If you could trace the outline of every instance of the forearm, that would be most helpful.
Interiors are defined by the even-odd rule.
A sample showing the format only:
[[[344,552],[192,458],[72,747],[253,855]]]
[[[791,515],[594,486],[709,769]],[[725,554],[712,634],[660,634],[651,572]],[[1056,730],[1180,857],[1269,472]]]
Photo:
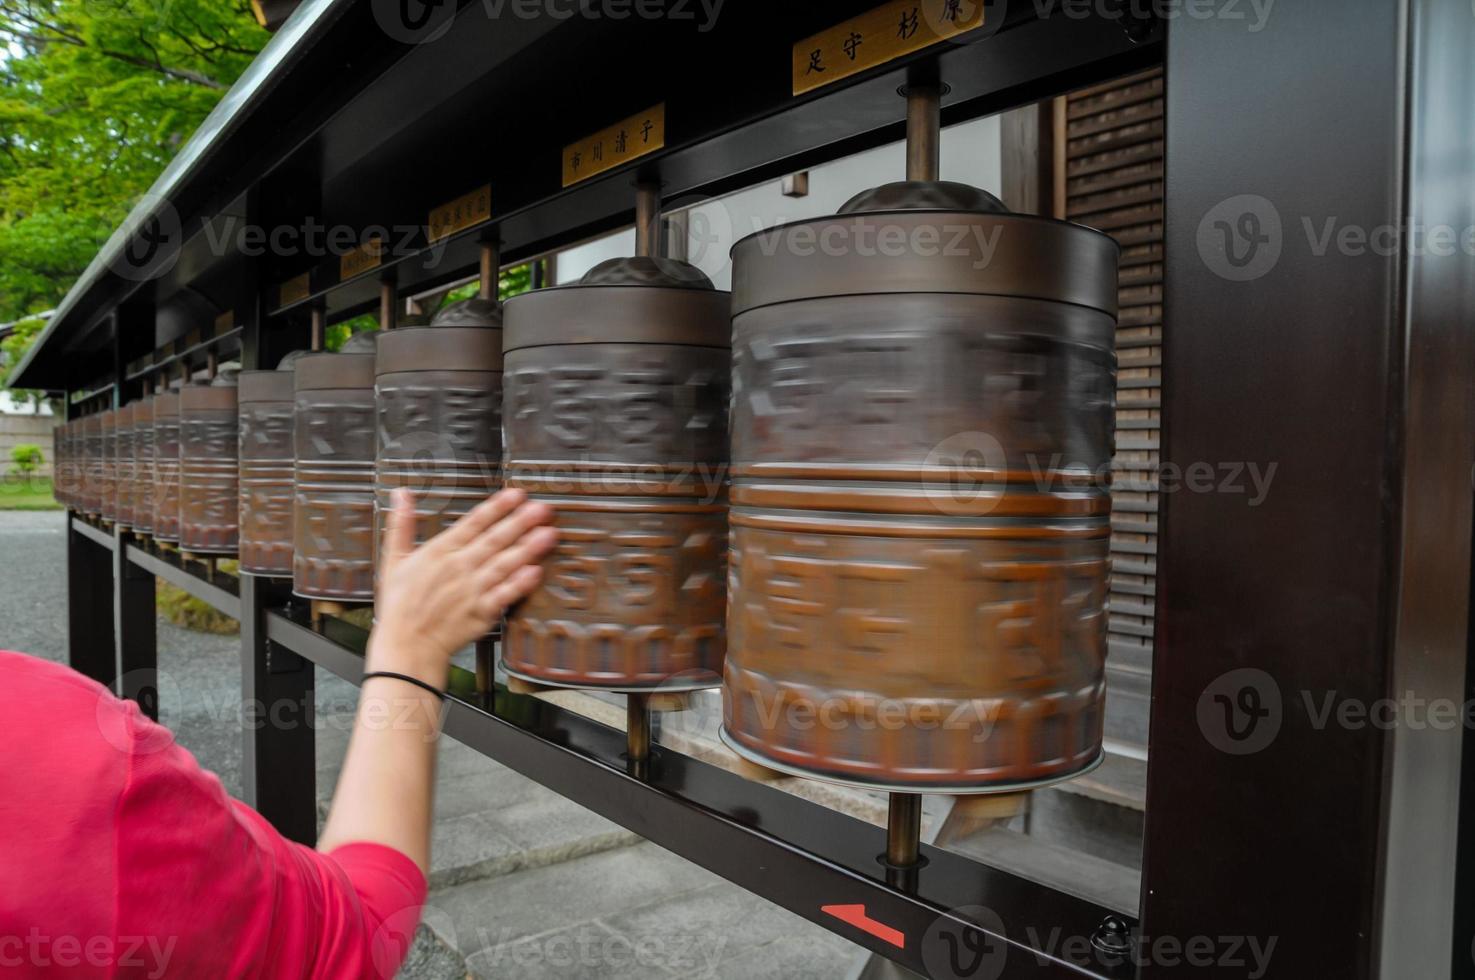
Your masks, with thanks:
[[[326,852],[350,842],[376,842],[402,852],[429,875],[430,830],[436,748],[439,732],[441,703],[433,695],[413,685],[392,678],[376,677],[365,680],[350,741],[318,850]]]

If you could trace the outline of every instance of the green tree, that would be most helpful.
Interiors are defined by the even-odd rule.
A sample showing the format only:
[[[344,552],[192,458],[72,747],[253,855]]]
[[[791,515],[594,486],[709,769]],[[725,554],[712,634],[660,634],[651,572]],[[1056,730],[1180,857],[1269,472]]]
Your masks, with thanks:
[[[53,308],[132,207],[269,38],[251,14],[249,0],[0,0],[0,323]],[[8,350],[16,361],[24,349]]]

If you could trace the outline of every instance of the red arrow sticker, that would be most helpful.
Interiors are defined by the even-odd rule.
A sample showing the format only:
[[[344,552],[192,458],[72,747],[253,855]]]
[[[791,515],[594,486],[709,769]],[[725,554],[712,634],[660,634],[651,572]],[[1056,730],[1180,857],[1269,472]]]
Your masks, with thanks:
[[[883,940],[899,948],[905,948],[905,936],[901,931],[868,917],[863,904],[837,904],[821,906],[821,911]]]

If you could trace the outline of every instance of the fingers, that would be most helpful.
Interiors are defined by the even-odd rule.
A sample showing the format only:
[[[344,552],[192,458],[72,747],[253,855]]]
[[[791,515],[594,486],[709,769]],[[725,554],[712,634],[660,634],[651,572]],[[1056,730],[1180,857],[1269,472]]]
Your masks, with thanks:
[[[508,578],[521,567],[537,562],[553,548],[557,541],[557,532],[553,527],[541,526],[529,530],[513,544],[498,551],[475,569],[477,591],[489,590]]]
[[[391,496],[392,506],[389,512],[387,528],[383,546],[383,563],[386,570],[413,550],[415,535],[415,518],[413,498],[410,492],[402,487],[393,491]]]
[[[537,565],[524,565],[480,597],[478,602],[481,613],[489,621],[495,620],[504,610],[527,596],[537,587],[543,576],[543,569]]]
[[[460,548],[464,547],[521,505],[526,498],[526,494],[519,489],[506,488],[489,497],[458,520],[433,540],[440,547]]]
[[[468,555],[474,563],[479,564],[489,559],[518,540],[534,527],[551,523],[554,511],[548,505],[538,502],[527,502],[484,532],[467,546]]]

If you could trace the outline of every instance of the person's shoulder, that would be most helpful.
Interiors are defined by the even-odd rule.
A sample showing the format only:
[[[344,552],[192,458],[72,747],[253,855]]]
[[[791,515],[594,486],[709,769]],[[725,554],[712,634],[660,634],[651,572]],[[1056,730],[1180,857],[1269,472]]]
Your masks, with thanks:
[[[65,665],[25,653],[0,650],[0,677],[4,678],[5,689],[12,697],[23,692],[32,696],[72,697],[93,701],[109,692],[104,686]]]

